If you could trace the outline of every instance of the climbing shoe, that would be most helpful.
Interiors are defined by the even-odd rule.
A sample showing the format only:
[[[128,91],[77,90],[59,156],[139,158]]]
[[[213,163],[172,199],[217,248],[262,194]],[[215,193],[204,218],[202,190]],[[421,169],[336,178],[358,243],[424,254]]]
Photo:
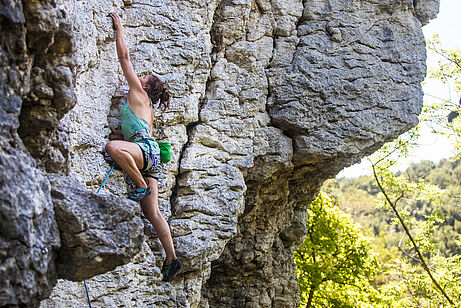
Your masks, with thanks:
[[[183,266],[182,262],[178,259],[174,259],[171,264],[167,264],[167,261],[164,262],[162,269],[163,278],[162,281],[167,282],[174,280],[178,272],[182,267]]]
[[[129,194],[128,199],[135,201],[139,201],[143,199],[145,197],[150,195],[151,193],[151,191],[149,187],[145,188],[140,188],[138,187],[134,192]]]

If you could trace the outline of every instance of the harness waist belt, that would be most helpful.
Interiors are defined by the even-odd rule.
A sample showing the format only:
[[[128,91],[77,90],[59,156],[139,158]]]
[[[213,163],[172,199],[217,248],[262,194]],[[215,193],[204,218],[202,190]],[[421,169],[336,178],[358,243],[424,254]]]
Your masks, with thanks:
[[[141,129],[135,132],[134,133],[129,139],[129,141],[132,141],[134,138],[139,137],[143,138],[143,139],[147,137],[150,137],[150,134],[148,130],[146,129]]]
[[[141,137],[146,144],[148,145],[151,159],[152,159],[153,164],[155,167],[158,163],[156,158],[152,150],[151,144],[150,144],[146,138],[151,136],[148,130],[146,129],[141,129],[137,131],[130,137],[129,141],[131,141],[137,137]]]

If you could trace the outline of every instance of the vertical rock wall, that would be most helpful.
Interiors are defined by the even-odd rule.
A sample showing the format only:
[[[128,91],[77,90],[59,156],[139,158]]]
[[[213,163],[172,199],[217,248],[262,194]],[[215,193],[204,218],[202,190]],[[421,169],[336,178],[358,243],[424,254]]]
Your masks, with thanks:
[[[237,235],[229,242],[220,258],[212,263],[211,277],[206,284],[205,297],[211,307],[293,307],[297,301],[297,290],[291,252],[302,240],[306,206],[322,182],[366,154],[371,153],[386,141],[415,125],[421,107],[422,95],[420,83],[425,73],[425,59],[424,40],[411,3],[394,1],[269,1],[247,2],[247,11],[236,15],[248,18],[244,37],[237,42],[227,39],[234,33],[226,23],[234,23],[233,15],[228,13],[235,2],[221,2],[222,10],[215,15],[223,25],[221,34],[224,52],[220,54],[223,60],[239,66],[238,74],[243,75],[251,69],[259,69],[261,77],[252,79],[263,88],[264,110],[271,120],[264,129],[280,133],[274,138],[262,138],[278,146],[272,153],[256,154],[255,164],[249,168],[245,177],[246,186],[245,212],[239,219]],[[287,159],[292,165],[274,164]],[[273,153],[285,153],[286,157],[278,157]],[[241,97],[244,92],[240,90],[236,96]],[[213,70],[220,66],[218,61]]]
[[[38,64],[33,60],[53,45],[52,37],[56,29],[51,21],[55,12],[48,6],[42,6],[38,3],[23,3],[19,1],[7,1],[1,3],[0,18],[0,178],[0,215],[1,219],[0,238],[0,306],[17,307],[37,307],[41,299],[48,297],[57,277],[53,259],[60,244],[59,235],[54,215],[50,192],[50,185],[45,172],[38,169],[36,163],[25,147],[17,132],[20,125],[19,117],[24,108],[23,100],[27,97],[34,85],[32,77]],[[47,33],[51,33],[48,40],[34,41],[30,36],[40,39]],[[26,28],[26,18],[30,21],[31,30]],[[42,18],[34,18],[37,14],[42,14]],[[28,120],[35,121],[32,115]]]
[[[114,268],[130,259],[139,252],[144,237],[142,233],[143,225],[133,202],[128,202],[113,196],[95,196],[90,191],[82,187],[75,181],[64,176],[69,170],[69,134],[59,120],[76,104],[73,47],[71,26],[64,21],[66,12],[57,8],[53,1],[2,1],[0,8],[0,113],[0,214],[2,221],[0,229],[0,307],[38,307],[41,300],[48,297],[59,276],[74,280],[84,279]],[[107,228],[120,230],[115,236],[106,232]],[[108,220],[102,228],[97,217]],[[92,212],[97,212],[92,215],[84,215]]]
[[[421,82],[425,75],[425,48],[420,27],[437,13],[438,1],[406,1],[242,0],[122,1],[90,2],[70,0],[16,2],[3,5],[0,19],[5,40],[1,44],[1,143],[2,218],[13,217],[12,224],[2,229],[1,273],[3,278],[0,305],[37,305],[49,292],[56,278],[55,263],[60,277],[73,280],[87,279],[93,306],[118,307],[295,307],[298,300],[291,250],[302,241],[305,224],[305,210],[323,181],[415,125],[422,101]],[[169,220],[178,254],[185,264],[183,273],[173,283],[162,283],[160,269],[163,259],[163,252],[154,230],[144,218],[145,243],[140,234],[142,226],[135,203],[119,199],[127,190],[123,174],[118,170],[110,178],[100,198],[89,190],[96,190],[109,169],[101,154],[101,145],[107,141],[108,125],[118,125],[117,112],[127,90],[116,56],[113,30],[108,12],[117,11],[122,18],[133,64],[138,74],[154,73],[169,84],[173,98],[170,110],[156,115],[173,145],[173,161],[165,165],[160,187],[160,210]],[[82,283],[59,280],[49,299],[43,301],[40,307],[78,307],[84,305],[85,295]],[[36,191],[35,195],[24,193],[14,183],[27,183],[28,191]],[[117,257],[104,257],[103,249],[110,249]],[[26,237],[15,236],[21,229],[30,231]],[[20,171],[14,172],[18,157],[22,157]],[[21,248],[24,262],[13,258]]]
[[[116,57],[114,34],[108,12],[115,11],[121,15],[133,65],[138,74],[155,73],[168,83],[173,97],[170,109],[164,114],[156,114],[173,146],[173,161],[164,166],[164,174],[160,181],[160,208],[166,219],[176,212],[177,219],[171,220],[172,232],[180,255],[185,264],[186,273],[172,284],[161,283],[160,268],[163,262],[163,251],[154,231],[149,223],[145,220],[145,233],[148,238],[141,254],[130,264],[87,281],[92,301],[96,305],[111,307],[177,306],[185,307],[199,303],[201,286],[211,259],[216,259],[225,244],[222,239],[218,244],[214,240],[203,243],[205,238],[215,230],[225,233],[227,239],[232,233],[224,221],[223,225],[211,221],[204,225],[205,219],[215,218],[210,215],[179,216],[180,208],[176,206],[180,193],[178,188],[180,165],[189,136],[188,132],[199,121],[199,104],[204,94],[211,67],[211,50],[210,33],[216,1],[199,2],[191,1],[176,2],[166,1],[154,3],[147,1],[118,1],[88,4],[77,1],[59,1],[56,6],[67,11],[68,20],[73,22],[73,32],[75,36],[76,80],[76,91],[79,103],[60,121],[68,128],[72,152],[71,171],[73,176],[90,189],[95,189],[110,167],[105,163],[101,154],[101,145],[107,141],[108,125],[117,124],[116,115],[128,89]],[[85,296],[81,284],[60,280],[50,300],[43,302],[42,307],[66,307],[70,305],[78,305]],[[123,174],[117,170],[104,189],[118,195],[124,195],[127,191]],[[190,206],[213,206],[214,196],[202,204],[190,202]],[[235,226],[237,219],[235,214],[231,219]],[[75,290],[77,296],[63,290]],[[193,230],[195,238],[189,237]]]

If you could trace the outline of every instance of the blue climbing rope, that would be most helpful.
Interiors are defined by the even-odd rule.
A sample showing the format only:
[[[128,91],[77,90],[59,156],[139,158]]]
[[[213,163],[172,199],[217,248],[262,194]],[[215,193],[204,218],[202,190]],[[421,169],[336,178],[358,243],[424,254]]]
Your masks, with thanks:
[[[108,179],[115,166],[116,165],[112,165],[111,169],[110,170],[106,176],[104,180],[100,186],[96,193],[100,193],[99,192],[102,188]],[[86,280],[83,280],[86,294],[89,307],[90,308],[91,308],[91,304],[87,287],[86,282]]]
[[[88,291],[85,279],[84,281],[84,285],[87,298],[88,302],[89,308],[91,308],[91,303],[89,297]]]
[[[115,166],[116,165],[112,165],[111,169],[110,170],[102,183],[96,193],[100,193],[99,192],[106,182],[109,177]]]

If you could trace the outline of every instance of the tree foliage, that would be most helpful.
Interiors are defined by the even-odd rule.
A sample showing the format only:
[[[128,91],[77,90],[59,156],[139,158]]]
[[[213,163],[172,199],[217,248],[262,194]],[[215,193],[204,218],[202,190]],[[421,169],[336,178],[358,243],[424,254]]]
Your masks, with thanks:
[[[423,271],[420,265],[413,262],[404,257],[396,257],[386,268],[385,275],[393,278],[386,283],[382,285],[379,289],[380,294],[386,302],[391,303],[391,307],[450,307],[450,305],[445,297],[434,286],[433,282],[427,277],[427,273]],[[453,307],[459,307],[461,294],[461,256],[459,255],[453,257],[447,258],[436,256],[430,259],[430,268],[435,278],[447,293],[454,303]]]
[[[430,254],[436,252],[434,243],[432,236],[435,229],[435,223],[442,221],[436,208],[425,220],[416,220],[407,209],[398,208],[398,202],[404,198],[409,198],[419,200],[428,200],[435,204],[439,204],[438,200],[440,197],[440,189],[435,186],[431,186],[423,181],[413,182],[407,180],[402,177],[397,177],[386,169],[381,169],[379,164],[384,160],[380,159],[378,164],[372,164],[374,178],[381,191],[384,206],[388,206],[396,216],[395,220],[404,231],[404,235],[398,247],[407,258],[414,261],[419,264],[432,283],[427,290],[439,292],[444,298],[444,302],[454,307],[455,303],[449,293],[457,293],[457,289],[451,290],[446,289],[447,283],[443,287],[433,272],[433,268],[430,267]],[[405,245],[401,245],[405,236],[408,240],[408,245],[409,249],[415,251],[411,254]],[[430,302],[433,297],[425,297],[430,292],[424,292],[423,297]],[[414,293],[412,288],[407,290],[412,294],[421,295],[421,291]],[[406,272],[401,269],[401,274]],[[425,282],[429,279],[421,279]],[[416,286],[422,285],[419,282]]]
[[[414,182],[423,180],[444,190],[438,202],[442,204],[438,208],[440,216],[444,218],[443,222],[437,224],[434,235],[437,240],[436,246],[444,256],[448,257],[461,254],[461,246],[456,243],[457,238],[461,231],[461,160],[449,159],[443,159],[437,163],[426,161],[411,164],[404,172],[397,172],[396,175],[401,176]],[[376,207],[379,190],[372,176],[362,176],[351,179],[338,179],[334,190],[333,185],[329,185],[329,194],[336,197],[344,210],[352,215],[355,221],[359,223],[367,236],[380,237],[386,243],[381,246],[390,247],[399,242],[402,234],[392,223],[393,214],[388,211],[383,211],[382,208]],[[427,201],[404,199],[399,201],[403,207],[411,209],[411,213],[415,219],[423,220],[433,211],[433,205]]]
[[[301,247],[294,252],[297,266],[298,283],[301,289],[301,307],[449,307],[450,305],[433,283],[421,266],[414,249],[405,237],[401,227],[385,202],[382,193],[377,191],[377,186],[371,177],[363,177],[347,180],[337,180],[328,182],[319,196],[310,206],[308,223],[309,233]],[[460,305],[461,289],[461,263],[459,254],[444,252],[445,246],[439,249],[440,229],[445,226],[452,228],[448,219],[443,220],[437,212],[444,213],[446,193],[427,179],[440,168],[448,169],[458,163],[444,159],[438,165],[428,162],[412,165],[407,171],[394,174],[386,174],[387,178],[383,183],[393,200],[399,199],[398,209],[408,226],[430,269],[433,276],[456,305]],[[449,233],[456,239],[451,243],[461,249],[459,235],[451,228]],[[457,181],[452,177],[447,187],[450,188]],[[342,264],[347,265],[347,270],[342,269]],[[408,178],[418,179],[411,183]],[[352,252],[350,260],[345,258]],[[456,209],[461,214],[459,205]]]
[[[321,192],[315,201],[311,203],[309,210],[309,218],[307,223],[308,233],[303,243],[294,253],[297,269],[298,283],[301,289],[301,307],[373,307],[371,303],[379,301],[375,295],[376,291],[371,287],[370,282],[378,269],[378,264],[370,245],[370,240],[362,235],[359,228],[353,221],[351,217],[343,212],[325,193]]]

